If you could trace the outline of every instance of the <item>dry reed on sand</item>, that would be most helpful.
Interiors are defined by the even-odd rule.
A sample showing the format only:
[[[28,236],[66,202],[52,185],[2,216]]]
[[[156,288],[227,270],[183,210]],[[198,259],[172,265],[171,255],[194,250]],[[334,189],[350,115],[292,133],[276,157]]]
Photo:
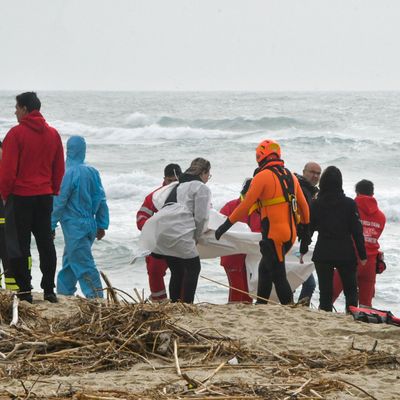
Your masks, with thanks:
[[[340,391],[345,391],[353,397],[358,398],[358,394],[377,400],[374,396],[359,388],[344,381],[322,378],[312,378],[305,380],[293,378],[289,380],[276,381],[265,383],[249,383],[239,380],[235,382],[229,381],[220,381],[203,385],[193,387],[172,383],[168,385],[161,385],[156,388],[137,393],[125,390],[83,390],[77,390],[70,388],[65,392],[60,391],[53,395],[46,396],[46,400],[65,400],[69,399],[78,400],[115,400],[119,399],[132,400],[157,400],[162,399],[166,400],[179,399],[206,400],[210,399],[231,400],[259,400],[263,399],[276,400],[325,399],[329,394],[334,396]],[[0,398],[25,399],[31,395],[32,398],[37,397],[33,391],[24,386],[25,394],[19,396],[9,392],[0,390]]]
[[[4,327],[0,336],[0,352],[3,356],[0,360],[0,376],[23,377],[29,374],[53,375],[126,368],[142,360],[150,364],[150,359],[156,357],[168,361],[172,353],[172,344],[175,339],[184,344],[201,344],[207,347],[213,355],[234,354],[239,348],[237,342],[221,335],[202,332],[191,332],[177,324],[173,314],[183,310],[186,314],[191,307],[179,305],[155,305],[142,303],[134,304],[111,304],[80,299],[78,306],[78,312],[70,318],[63,320],[40,318],[36,315],[34,320],[23,323],[14,328]]]
[[[34,374],[38,376],[74,374],[127,368],[142,360],[155,370],[152,361],[157,359],[166,363],[156,369],[175,368],[179,378],[141,393],[133,393],[129,391],[76,389],[58,393],[54,398],[63,399],[72,398],[77,400],[134,399],[161,399],[186,398],[207,400],[213,398],[232,400],[269,398],[279,400],[298,398],[319,399],[343,389],[361,394],[362,388],[352,387],[350,383],[328,378],[326,374],[339,371],[345,373],[366,368],[398,369],[400,360],[388,353],[376,351],[365,351],[351,350],[347,353],[339,355],[333,352],[302,353],[298,351],[273,353],[270,349],[252,350],[214,330],[191,330],[179,325],[179,319],[182,313],[199,313],[199,307],[180,304],[110,303],[82,299],[77,301],[77,313],[66,319],[57,318],[49,319],[27,311],[22,324],[12,328],[5,326],[0,328],[0,376],[21,379]],[[214,379],[222,369],[239,370],[256,370],[252,382],[218,380]],[[8,302],[0,296],[0,310],[6,317],[12,302],[10,294]],[[213,372],[202,380],[192,377],[190,371],[209,370]],[[32,387],[18,398],[36,397]],[[237,365],[230,365],[227,361],[236,357]],[[8,395],[0,390],[0,396]]]
[[[5,290],[0,290],[0,324],[8,324],[11,322],[12,318],[13,293]],[[22,322],[26,321],[33,321],[37,318],[39,318],[39,314],[34,306],[26,302],[21,302],[19,305],[19,317]]]

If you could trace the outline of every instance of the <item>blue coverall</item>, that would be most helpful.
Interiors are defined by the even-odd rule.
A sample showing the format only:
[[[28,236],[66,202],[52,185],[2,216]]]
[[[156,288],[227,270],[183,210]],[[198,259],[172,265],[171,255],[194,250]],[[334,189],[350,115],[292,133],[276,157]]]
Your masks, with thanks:
[[[104,297],[99,272],[94,261],[91,249],[98,229],[107,229],[109,225],[109,212],[104,191],[99,173],[95,168],[84,163],[86,152],[86,142],[82,136],[71,136],[67,143],[66,171],[62,182],[59,196],[55,196],[52,215],[52,229],[54,230],[60,220],[64,236],[65,245],[62,269],[58,272],[57,283],[57,294],[72,295],[76,292],[76,286],[78,281],[84,295],[88,298]]]

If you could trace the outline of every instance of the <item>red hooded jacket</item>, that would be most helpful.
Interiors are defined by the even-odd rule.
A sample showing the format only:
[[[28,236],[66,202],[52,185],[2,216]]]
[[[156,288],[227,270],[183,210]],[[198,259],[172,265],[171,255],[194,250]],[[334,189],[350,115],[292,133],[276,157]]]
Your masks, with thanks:
[[[221,265],[225,267],[239,266],[244,265],[246,256],[246,254],[236,254],[238,255],[222,256],[221,259]],[[249,216],[244,217],[240,222],[243,222],[248,224],[252,232],[261,232],[261,218],[259,212],[255,211]],[[224,215],[229,216],[236,208],[241,202],[241,198],[237,198],[239,199],[232,200],[227,203],[221,208],[220,213]]]
[[[63,148],[61,139],[57,131],[53,128],[49,126],[39,111],[32,111],[23,118],[18,125],[12,128],[7,134],[3,143],[3,157],[0,166],[0,191],[3,199],[6,200],[10,194],[22,196],[29,196],[53,194],[58,194],[65,169]]]
[[[386,221],[385,215],[383,213],[378,207],[377,200],[372,196],[362,195],[358,195],[355,199],[358,209],[362,225],[366,251],[368,256],[377,255],[380,246],[379,245],[378,240],[384,228]]]

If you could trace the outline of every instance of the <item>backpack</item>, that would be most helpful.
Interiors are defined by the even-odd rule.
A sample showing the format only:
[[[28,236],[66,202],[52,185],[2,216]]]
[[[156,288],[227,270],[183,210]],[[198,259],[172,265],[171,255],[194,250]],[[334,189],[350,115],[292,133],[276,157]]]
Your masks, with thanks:
[[[384,323],[392,325],[399,326],[400,328],[400,318],[396,317],[389,311],[378,310],[373,308],[367,308],[351,306],[350,305],[349,310],[352,315],[354,320],[369,323],[374,323],[379,324]]]

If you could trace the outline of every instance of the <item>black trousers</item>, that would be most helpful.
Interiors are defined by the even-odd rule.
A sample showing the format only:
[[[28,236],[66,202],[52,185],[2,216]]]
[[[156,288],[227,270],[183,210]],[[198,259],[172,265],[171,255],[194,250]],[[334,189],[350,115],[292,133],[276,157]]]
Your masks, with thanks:
[[[334,264],[336,265],[315,262],[315,266],[318,276],[320,296],[320,303],[319,308],[326,311],[331,312],[333,307],[332,301],[333,291],[333,277],[335,267],[338,271],[342,281],[346,304],[346,309],[348,312],[349,306],[358,306],[357,273],[357,263],[345,263],[340,265]]]
[[[17,291],[19,289],[16,283],[12,273],[6,247],[5,230],[5,224],[0,221],[0,257],[2,262],[4,275],[5,287],[7,289]],[[2,280],[0,275],[0,288]]]
[[[54,283],[56,268],[56,253],[51,228],[51,216],[53,205],[53,195],[25,196],[10,195],[5,206],[5,210],[6,224],[5,223],[7,249],[11,270],[17,284],[21,292],[31,292],[31,275],[29,265],[31,237],[32,232],[35,238],[39,254],[40,262],[40,267],[42,274],[41,286],[45,293],[52,293],[55,286]]]
[[[258,270],[259,277],[258,278],[258,286],[257,295],[266,299],[269,299],[272,289],[272,284],[274,284],[277,295],[281,304],[288,304],[293,302],[293,293],[287,278],[286,273],[285,262],[280,262],[276,252],[274,242],[270,239],[263,239],[260,243],[260,249],[262,256]],[[257,304],[264,304],[268,302],[265,300],[257,299]]]
[[[198,281],[198,277],[200,272],[201,266],[199,257],[189,259],[185,259],[169,256],[165,256],[167,264],[171,272],[171,276],[169,286],[170,298],[172,302],[176,302],[180,300],[186,303],[193,303]]]
[[[0,217],[0,257],[2,262],[4,275],[5,288],[11,290],[17,290],[19,289],[12,274],[10,265],[7,253],[5,237],[5,230],[4,215]],[[0,289],[1,287],[2,277],[0,274]]]

